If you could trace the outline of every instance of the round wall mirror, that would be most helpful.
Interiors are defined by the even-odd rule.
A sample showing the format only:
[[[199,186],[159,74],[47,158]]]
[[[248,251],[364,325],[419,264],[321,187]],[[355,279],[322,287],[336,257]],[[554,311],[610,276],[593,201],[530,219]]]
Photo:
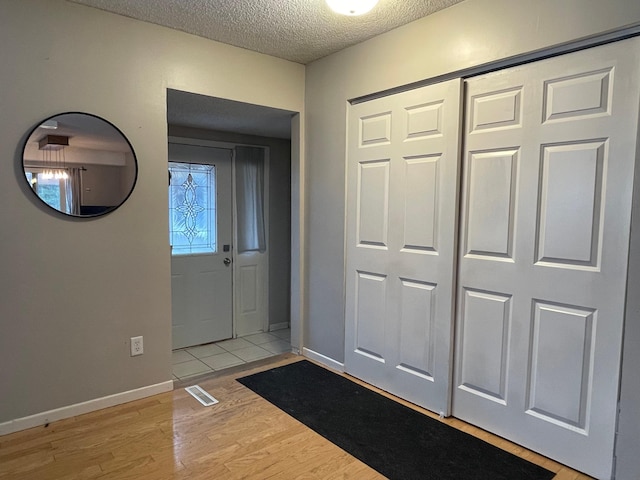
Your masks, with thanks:
[[[129,197],[136,183],[138,170],[136,157],[133,148],[122,132],[110,122],[92,114],[71,112],[50,116],[32,130],[24,146],[22,160],[25,177],[31,189],[45,204],[62,213],[76,217],[93,217],[106,214],[118,208]]]

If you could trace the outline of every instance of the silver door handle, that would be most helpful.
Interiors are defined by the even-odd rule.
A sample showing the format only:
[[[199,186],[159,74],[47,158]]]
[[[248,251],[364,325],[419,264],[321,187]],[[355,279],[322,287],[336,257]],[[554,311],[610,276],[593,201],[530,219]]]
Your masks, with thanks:
[[[224,266],[229,266],[231,263],[231,259],[227,257],[223,260],[223,263],[226,265]]]

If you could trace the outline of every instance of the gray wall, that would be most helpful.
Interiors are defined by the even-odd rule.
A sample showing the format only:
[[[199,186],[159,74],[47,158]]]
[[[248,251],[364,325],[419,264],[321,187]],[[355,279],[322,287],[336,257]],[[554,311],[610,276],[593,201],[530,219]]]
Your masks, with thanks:
[[[52,409],[171,380],[170,262],[167,207],[167,157],[166,88],[175,89],[293,111],[304,111],[304,66],[60,0],[0,0],[0,189],[0,423]],[[114,123],[128,137],[137,154],[140,175],[134,192],[123,206],[104,218],[76,222],[48,210],[29,191],[20,168],[21,150],[27,132],[42,119],[64,111],[84,111],[98,115]],[[129,357],[129,337],[143,334],[145,351],[141,357]]]
[[[344,358],[344,306],[345,118],[349,99],[470,68],[527,53],[539,51],[601,33],[640,23],[640,3],[636,0],[537,0],[468,0],[447,9],[310,64],[306,72],[306,159],[308,243],[307,283],[307,320],[304,326],[304,346],[341,363]],[[637,379],[640,368],[640,358],[625,365]],[[632,404],[630,415],[637,426],[640,421],[640,405]],[[627,456],[620,463],[635,461],[636,475],[639,470],[636,457]],[[638,379],[627,387],[638,391]],[[626,321],[637,323],[639,319],[634,316]],[[636,436],[634,449],[640,442]]]
[[[291,224],[291,141],[283,139],[272,138],[198,129],[169,125],[169,136],[234,143],[268,146],[270,151],[269,168],[269,275],[269,324],[290,323]]]

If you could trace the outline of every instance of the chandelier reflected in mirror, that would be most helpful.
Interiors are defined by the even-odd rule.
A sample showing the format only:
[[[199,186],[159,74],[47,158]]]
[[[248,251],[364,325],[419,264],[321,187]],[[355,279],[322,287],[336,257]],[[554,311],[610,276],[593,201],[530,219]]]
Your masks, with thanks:
[[[46,135],[39,140],[39,148],[42,153],[42,158],[44,169],[42,176],[43,179],[68,179],[68,174],[66,168],[65,152],[64,150],[69,144],[69,137],[61,135]]]

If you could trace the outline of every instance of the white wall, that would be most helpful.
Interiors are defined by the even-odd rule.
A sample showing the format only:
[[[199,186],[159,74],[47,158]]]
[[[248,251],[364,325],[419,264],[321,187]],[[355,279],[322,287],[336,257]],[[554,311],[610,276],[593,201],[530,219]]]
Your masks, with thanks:
[[[168,241],[166,172],[167,154],[166,89],[170,88],[294,111],[304,111],[304,66],[210,41],[61,0],[0,0],[0,189],[0,379],[0,423],[40,412],[171,380],[170,261]],[[22,144],[31,128],[42,119],[64,111],[84,111],[106,118],[121,129],[134,147],[139,164],[139,178],[134,192],[122,207],[105,217],[86,221],[72,220],[47,210],[29,191],[20,168]],[[129,337],[143,334],[145,355],[133,358],[129,357]]]
[[[361,96],[533,52],[640,23],[640,3],[636,0],[468,0],[447,9],[310,64],[306,72],[306,152],[308,245],[307,282],[307,320],[304,333],[304,346],[341,363],[344,357],[344,302],[345,122],[348,100]],[[634,406],[635,417],[640,418],[640,407]]]

